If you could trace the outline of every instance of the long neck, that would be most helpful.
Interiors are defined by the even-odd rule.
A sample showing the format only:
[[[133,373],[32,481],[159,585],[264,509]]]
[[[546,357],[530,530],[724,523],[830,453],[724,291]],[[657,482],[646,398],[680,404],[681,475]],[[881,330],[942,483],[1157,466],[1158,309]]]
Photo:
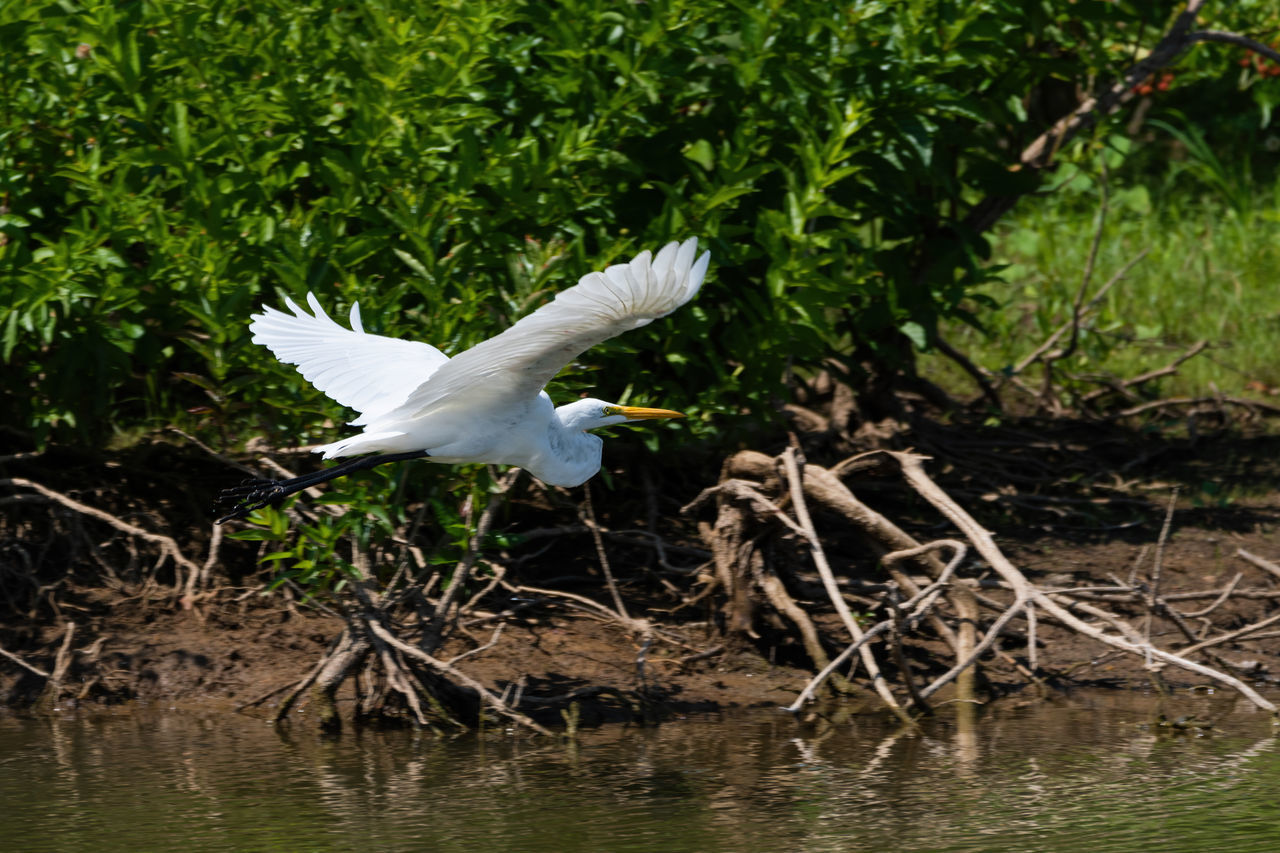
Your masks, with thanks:
[[[564,421],[565,407],[559,407],[550,420],[547,429],[547,447],[527,467],[534,476],[550,485],[569,486],[579,485],[592,477],[601,466],[603,439],[574,426],[567,426]]]

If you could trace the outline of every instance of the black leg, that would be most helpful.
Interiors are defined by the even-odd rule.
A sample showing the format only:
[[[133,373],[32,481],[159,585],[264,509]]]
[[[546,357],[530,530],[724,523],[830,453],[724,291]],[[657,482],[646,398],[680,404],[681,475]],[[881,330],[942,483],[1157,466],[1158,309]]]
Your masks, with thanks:
[[[366,470],[383,464],[425,457],[430,455],[424,451],[411,451],[395,454],[382,454],[362,457],[309,474],[283,480],[274,480],[257,478],[245,480],[238,486],[224,490],[220,493],[215,505],[220,509],[230,509],[229,513],[217,520],[219,524],[231,520],[245,517],[253,511],[269,504],[277,506],[287,497],[312,486],[362,470]]]

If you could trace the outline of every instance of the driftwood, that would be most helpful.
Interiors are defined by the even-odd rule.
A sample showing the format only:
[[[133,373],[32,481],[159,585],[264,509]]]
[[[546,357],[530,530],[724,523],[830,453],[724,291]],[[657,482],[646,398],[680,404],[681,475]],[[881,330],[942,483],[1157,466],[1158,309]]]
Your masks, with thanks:
[[[1240,590],[1238,577],[1222,589],[1194,596],[1213,598],[1210,605],[1187,615],[1174,610],[1170,602],[1188,594],[1163,595],[1159,587],[1159,555],[1151,584],[1073,589],[1040,588],[1004,556],[992,535],[925,474],[921,455],[883,451],[861,457],[862,464],[842,463],[840,470],[866,469],[870,456],[893,470],[962,534],[963,540],[939,540],[922,544],[857,499],[830,469],[802,464],[793,448],[774,459],[751,451],[739,453],[726,462],[722,483],[705,491],[685,509],[691,513],[715,500],[722,521],[726,514],[734,521],[701,528],[717,561],[717,578],[724,586],[725,630],[751,633],[754,612],[739,605],[740,591],[730,586],[752,577],[782,578],[783,572],[763,558],[768,536],[789,538],[806,546],[821,576],[829,607],[853,642],[832,659],[824,648],[840,641],[830,630],[820,634],[821,612],[794,614],[795,600],[764,588],[762,597],[802,628],[803,640],[817,674],[791,705],[793,712],[816,698],[825,682],[856,654],[864,663],[872,687],[891,710],[927,710],[930,698],[953,683],[957,701],[974,700],[973,676],[982,657],[996,651],[998,639],[1016,622],[1026,627],[1029,664],[1018,669],[1029,680],[1038,681],[1037,625],[1045,621],[1141,659],[1152,674],[1173,666],[1233,689],[1260,708],[1275,713],[1277,706],[1230,672],[1192,660],[1192,655],[1258,632],[1280,621],[1280,614],[1173,650],[1161,647],[1117,613],[1100,606],[1109,600],[1143,605],[1148,616],[1166,618],[1186,628],[1186,618],[1204,618]],[[869,628],[856,624],[846,604],[837,573],[828,559],[806,506],[815,502],[850,525],[880,557],[880,568],[888,578],[877,606],[884,616]],[[901,642],[930,621],[955,654],[955,665],[926,685],[916,685]],[[998,586],[1012,593],[1012,599],[1001,603],[975,593],[976,581],[961,577],[961,566],[970,547],[1000,578]],[[978,638],[978,602],[998,612]],[[892,686],[885,677],[880,655],[894,657],[899,682]],[[898,568],[905,562],[930,579],[921,584]],[[954,555],[945,567],[936,554],[947,549]],[[1163,546],[1172,516],[1172,505],[1158,545]],[[744,570],[739,559],[751,560],[751,570]],[[1264,566],[1279,577],[1280,566]],[[1248,554],[1257,565],[1267,562]]]

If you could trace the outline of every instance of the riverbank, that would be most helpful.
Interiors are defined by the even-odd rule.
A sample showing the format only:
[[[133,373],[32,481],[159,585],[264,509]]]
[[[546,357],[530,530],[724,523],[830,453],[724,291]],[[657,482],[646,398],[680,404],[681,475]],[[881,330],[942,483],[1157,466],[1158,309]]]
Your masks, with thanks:
[[[466,611],[435,656],[544,725],[560,725],[571,712],[579,724],[668,719],[705,711],[790,705],[815,672],[803,643],[778,617],[762,611],[746,632],[726,632],[724,591],[715,589],[706,514],[673,512],[654,533],[624,502],[600,516],[601,542],[628,616],[618,619],[592,535],[564,515],[564,506],[527,504],[507,519],[513,544],[492,558],[506,573]],[[5,578],[10,603],[27,607],[4,617],[0,645],[28,665],[0,664],[0,699],[13,708],[28,707],[43,691],[47,674],[64,669],[56,708],[209,708],[268,716],[296,682],[317,666],[344,628],[342,617],[288,585],[268,592],[272,574],[254,561],[256,542],[225,542],[199,585],[172,564],[145,557],[146,542],[49,499],[13,503],[3,518],[9,553],[41,558],[42,571],[23,578],[11,568]],[[1092,499],[1061,491],[980,492],[956,469],[942,482],[981,518],[1011,562],[1042,589],[1080,591],[1075,600],[1114,609],[1156,646],[1185,651],[1280,702],[1280,630],[1257,626],[1278,611],[1280,577],[1267,562],[1280,559],[1280,492],[1241,488],[1275,474],[1274,438],[1235,435],[1200,441],[1195,453],[1143,448],[1152,461],[1132,475],[1126,491],[1095,489]],[[1142,657],[1110,649],[1041,615],[1036,624],[1012,621],[979,666],[979,701],[1078,688],[1210,687],[1211,681],[1172,667],[1149,669]],[[200,500],[174,483],[182,477],[202,485],[225,480],[223,467],[171,445],[117,457],[98,469],[99,485],[73,493],[82,506],[109,498],[118,520],[154,531]],[[881,581],[874,556],[835,519],[818,511],[817,523],[845,590],[865,627],[876,621],[873,593]],[[783,538],[769,552],[795,601],[809,613],[829,655],[845,643],[840,617],[825,602],[806,550]],[[938,635],[908,636],[901,661],[887,642],[875,647],[895,683],[928,683],[955,662]],[[947,534],[908,494],[879,478],[850,485],[923,540]],[[978,620],[983,631],[1011,597],[989,565],[971,556],[959,574],[983,604]],[[842,699],[854,711],[882,708],[859,670]],[[172,538],[194,564],[211,546],[205,527]],[[357,696],[349,678],[334,696],[339,713],[350,716]],[[64,483],[83,476],[93,462],[58,468]],[[103,474],[138,491],[111,493]],[[1176,486],[1179,493],[1166,530],[1166,503]],[[1081,445],[1072,453],[1097,456],[1103,451]],[[1121,457],[1135,448],[1113,447],[1106,452]],[[659,557],[654,541],[672,549]]]
[[[86,590],[62,611],[76,623],[75,651],[58,708],[214,710],[269,715],[283,693],[317,662],[343,627],[342,619],[256,592],[226,590],[185,610],[172,599],[150,599],[100,589]],[[473,628],[445,645],[443,659],[474,652],[456,666],[500,695],[519,689],[527,700],[543,700],[545,707],[530,706],[532,716],[554,724],[571,701],[578,702],[584,724],[677,717],[700,712],[790,705],[812,674],[802,667],[773,661],[751,646],[728,651],[705,623],[655,619],[667,640],[651,644],[639,669],[643,640],[623,628],[549,601],[522,616]],[[1163,592],[1191,612],[1205,610],[1217,597],[1202,594],[1234,583],[1236,592],[1255,595],[1224,600],[1215,613],[1216,624],[1243,628],[1276,611],[1280,581],[1234,555],[1238,549],[1260,554],[1280,554],[1280,541],[1272,531],[1191,527],[1172,532],[1164,550]],[[1051,691],[1093,687],[1148,691],[1154,682],[1140,659],[1117,653],[1047,623],[1039,628],[1036,669]],[[1039,579],[1062,585],[1108,584],[1110,578],[1127,575],[1143,546],[1124,537],[1087,542],[1044,536],[1009,549],[1018,565],[1036,565]],[[1261,632],[1221,648],[1221,655],[1265,695],[1280,701],[1280,633]],[[1025,642],[1010,638],[983,667],[985,699],[1019,693],[1043,695],[1018,672],[1029,662]],[[40,693],[42,679],[9,664],[0,676],[0,694],[11,707],[22,707]],[[35,631],[23,658],[47,671],[54,666],[65,623],[48,622]],[[1274,503],[1260,502],[1246,510],[1262,528],[1265,518],[1280,518],[1280,498]],[[1208,682],[1165,669],[1164,680],[1176,687],[1212,687]],[[854,709],[872,710],[879,704],[866,692],[853,696]],[[355,699],[347,689],[338,693],[339,708],[349,714]],[[490,642],[495,624],[504,626],[491,648],[474,651]],[[1169,640],[1167,626],[1153,633],[1155,641]]]

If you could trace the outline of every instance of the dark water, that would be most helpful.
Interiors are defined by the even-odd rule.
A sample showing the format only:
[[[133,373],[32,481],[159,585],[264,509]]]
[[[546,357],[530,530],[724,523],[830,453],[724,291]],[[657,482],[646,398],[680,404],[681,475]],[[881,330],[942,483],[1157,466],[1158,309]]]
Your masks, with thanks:
[[[143,715],[106,719],[0,720],[0,851],[884,851],[1280,851],[1280,737],[1265,715],[1227,705],[1222,698],[1182,698],[1170,710],[1218,717],[1214,735],[1168,735],[1143,726],[1155,709],[1150,700],[1125,696],[1074,697],[1048,705],[988,710],[973,727],[946,716],[909,732],[879,718],[805,724],[778,712],[731,719],[686,720],[651,729],[615,727],[581,733],[575,742],[497,737],[445,740],[407,732],[349,734],[332,741],[299,731],[282,735],[263,722],[239,716]]]

